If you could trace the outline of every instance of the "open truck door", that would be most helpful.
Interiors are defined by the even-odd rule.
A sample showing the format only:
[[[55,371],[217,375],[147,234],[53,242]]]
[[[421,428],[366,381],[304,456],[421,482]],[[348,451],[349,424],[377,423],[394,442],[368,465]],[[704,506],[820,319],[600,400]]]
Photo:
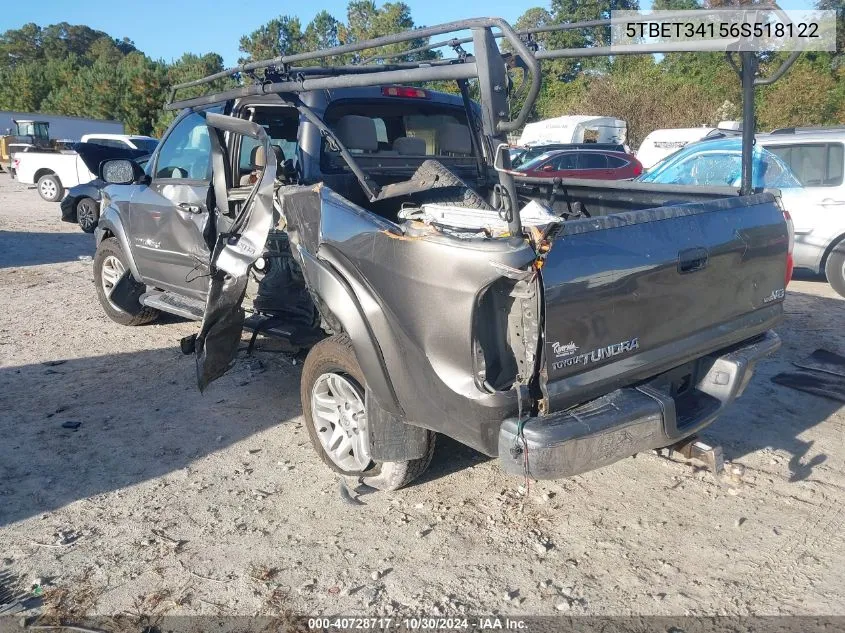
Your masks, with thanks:
[[[210,251],[210,279],[202,325],[198,334],[183,340],[182,350],[187,353],[196,352],[197,378],[200,391],[227,371],[237,351],[246,314],[242,304],[247,285],[249,268],[262,254],[273,220],[273,188],[276,172],[276,160],[267,160],[249,193],[228,186],[232,182],[223,134],[238,134],[257,140],[267,156],[273,156],[269,137],[260,125],[245,120],[208,112],[205,119],[209,128],[212,148],[212,183],[216,205],[211,230],[207,232]]]

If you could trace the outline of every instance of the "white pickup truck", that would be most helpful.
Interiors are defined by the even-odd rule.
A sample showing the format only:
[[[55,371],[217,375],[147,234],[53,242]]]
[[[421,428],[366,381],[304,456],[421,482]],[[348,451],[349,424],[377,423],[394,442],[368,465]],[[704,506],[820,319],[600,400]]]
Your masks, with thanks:
[[[93,135],[89,135],[86,142],[76,144],[74,150],[56,150],[30,151],[14,154],[11,159],[11,172],[13,177],[22,183],[36,185],[39,193],[43,199],[49,202],[58,202],[63,198],[66,189],[96,179],[100,163],[104,160],[121,158],[136,159],[143,155],[151,153],[156,141],[148,137],[134,137],[126,135],[107,135],[115,138],[120,137],[133,140],[142,139],[152,141],[153,145],[137,143],[133,147],[127,144],[107,145]]]

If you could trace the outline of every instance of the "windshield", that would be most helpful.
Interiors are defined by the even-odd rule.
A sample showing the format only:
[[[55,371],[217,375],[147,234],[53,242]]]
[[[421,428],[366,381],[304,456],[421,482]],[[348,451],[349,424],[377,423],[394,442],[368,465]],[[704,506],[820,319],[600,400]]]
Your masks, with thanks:
[[[715,141],[705,141],[689,144],[659,163],[649,172],[638,178],[639,181],[666,184],[724,186],[740,186],[742,170],[741,164],[742,146],[741,139],[732,138]],[[753,188],[801,188],[801,184],[786,164],[780,158],[756,144],[752,151]]]
[[[548,153],[548,151],[542,148],[529,148],[524,149],[516,161],[512,160],[512,166],[522,168],[529,162]]]
[[[552,152],[545,152],[537,156],[521,163],[518,167],[518,171],[526,171],[534,169],[540,166],[544,162],[555,154]]]
[[[138,149],[143,150],[148,153],[154,152],[158,144],[158,140],[154,139],[132,139],[132,142]]]

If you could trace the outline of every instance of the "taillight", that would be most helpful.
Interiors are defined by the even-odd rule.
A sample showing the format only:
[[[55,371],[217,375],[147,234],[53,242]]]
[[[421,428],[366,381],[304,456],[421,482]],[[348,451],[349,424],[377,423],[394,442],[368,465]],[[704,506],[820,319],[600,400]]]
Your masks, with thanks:
[[[643,168],[641,164],[637,162],[637,163],[634,164],[634,176],[638,176],[642,174],[643,172]]]
[[[794,243],[794,227],[793,222],[789,213],[786,209],[783,209],[783,216],[787,224],[788,238],[788,251],[786,260],[785,287],[788,285],[792,277],[794,265],[793,253]]]
[[[383,96],[423,99],[428,99],[429,95],[427,91],[422,89],[402,86],[385,86],[381,89]]]

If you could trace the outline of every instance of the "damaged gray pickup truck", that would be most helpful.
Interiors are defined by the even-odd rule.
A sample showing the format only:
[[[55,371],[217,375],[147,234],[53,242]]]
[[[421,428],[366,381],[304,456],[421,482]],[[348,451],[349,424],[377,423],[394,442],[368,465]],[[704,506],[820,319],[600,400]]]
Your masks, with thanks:
[[[670,446],[710,424],[746,387],[756,362],[778,348],[777,324],[791,270],[791,233],[774,191],[751,191],[749,142],[742,190],[527,178],[510,169],[505,136],[523,125],[540,88],[540,60],[573,53],[532,47],[530,31],[518,33],[499,18],[479,18],[247,65],[175,88],[196,90],[231,74],[241,78],[238,87],[170,102],[169,108],[182,110],[144,170],[127,160],[108,161],[100,167],[108,186],[97,231],[96,286],[104,311],[115,321],[132,326],[151,321],[160,310],[203,321],[198,334],[182,341],[183,352],[195,354],[200,389],[229,369],[246,326],[286,339],[293,348],[309,349],[302,372],[301,396],[306,425],[315,449],[329,466],[384,490],[405,486],[429,465],[437,432],[498,458],[506,471],[540,479],[578,474],[649,449]],[[465,30],[471,35],[429,45],[454,47],[456,57],[388,63],[390,56],[363,60],[360,51]],[[757,82],[753,58],[743,53],[741,74],[747,99]],[[509,117],[514,75],[521,73],[524,101],[519,114]],[[428,81],[455,82],[455,96],[418,87]],[[308,65],[318,59],[343,55],[353,61],[333,66]],[[496,40],[503,38],[511,45],[503,55]],[[744,122],[753,132],[753,105]],[[471,40],[473,55],[460,47]]]

